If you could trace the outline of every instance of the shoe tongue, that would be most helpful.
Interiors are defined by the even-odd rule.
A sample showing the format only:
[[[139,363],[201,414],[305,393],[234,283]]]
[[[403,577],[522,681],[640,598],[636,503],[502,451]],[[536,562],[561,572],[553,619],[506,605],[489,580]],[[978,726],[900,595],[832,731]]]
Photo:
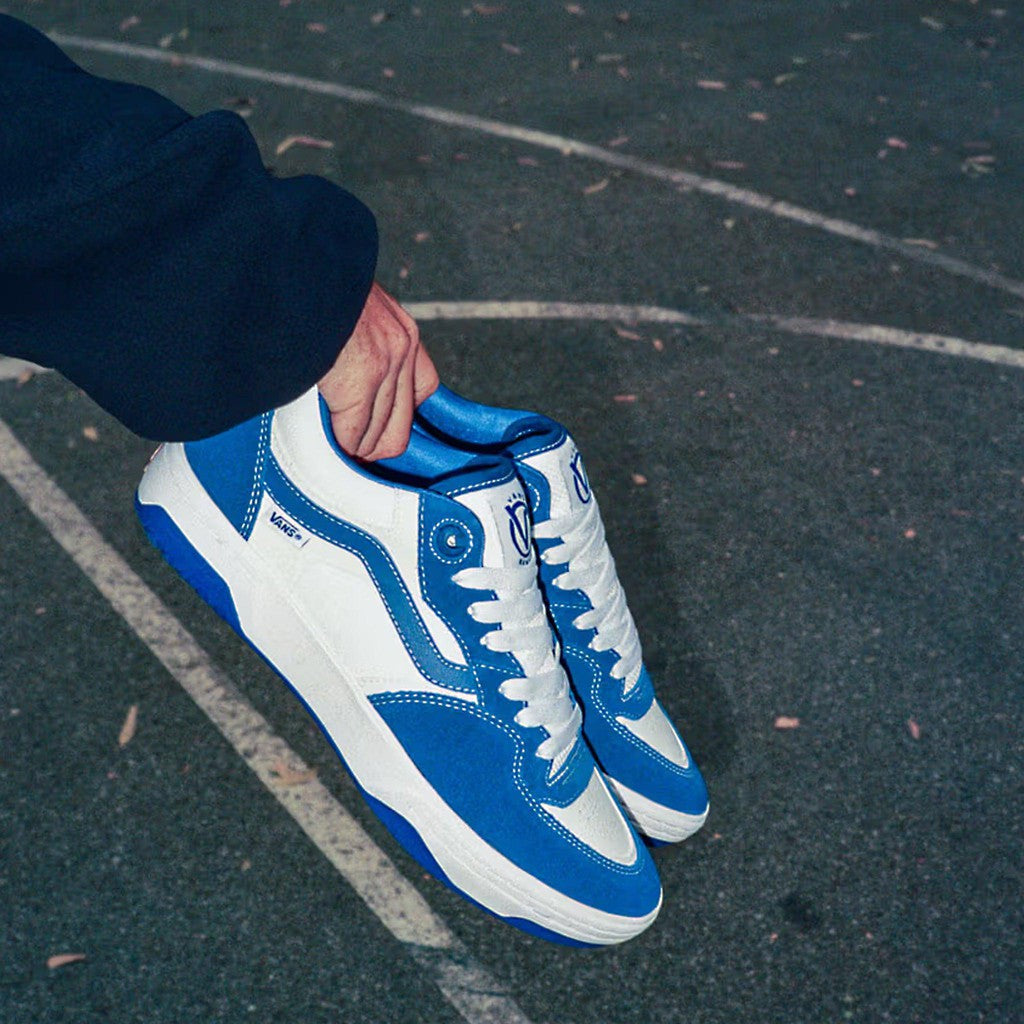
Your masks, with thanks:
[[[507,450],[509,455],[540,473],[547,484],[549,492],[549,516],[555,518],[584,509],[592,502],[593,498],[587,474],[580,454],[573,439],[563,429],[556,435],[526,438],[511,444]]]
[[[525,566],[534,563],[531,520],[525,489],[515,472],[513,463],[508,458],[480,457],[461,470],[446,477],[429,488],[455,500],[475,515],[484,531],[483,565],[489,567]]]

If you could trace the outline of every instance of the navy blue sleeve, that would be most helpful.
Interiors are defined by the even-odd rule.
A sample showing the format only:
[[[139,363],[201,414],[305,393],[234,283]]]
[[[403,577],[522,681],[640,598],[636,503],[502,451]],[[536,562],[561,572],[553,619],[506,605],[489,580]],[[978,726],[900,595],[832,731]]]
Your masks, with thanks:
[[[57,368],[133,431],[156,440],[188,440],[207,436],[295,398],[325,374],[355,326],[371,287],[377,256],[377,232],[373,215],[353,195],[317,176],[277,179],[267,171],[243,118],[221,109],[196,118],[152,90],[87,74],[39,31],[0,13],[0,352]]]

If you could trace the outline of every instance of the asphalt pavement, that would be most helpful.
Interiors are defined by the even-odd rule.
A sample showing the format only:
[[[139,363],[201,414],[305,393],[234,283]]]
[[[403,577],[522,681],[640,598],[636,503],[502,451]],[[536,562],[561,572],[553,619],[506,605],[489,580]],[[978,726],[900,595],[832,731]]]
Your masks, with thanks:
[[[277,678],[161,560],[135,523],[131,495],[154,444],[130,434],[56,373],[0,378],[0,419],[244,696],[367,831],[495,986],[534,1024],[1009,1023],[1024,1020],[1021,796],[1024,555],[1024,8],[1002,2],[664,2],[339,4],[306,0],[211,4],[7,2],[2,9],[66,40],[66,51],[89,71],[154,87],[196,114],[221,106],[242,112],[275,174],[320,173],[357,193],[377,214],[382,242],[379,279],[421,312],[422,333],[448,385],[480,401],[538,409],[567,423],[582,448],[660,697],[680,726],[707,778],[713,807],[706,827],[684,845],[654,850],[666,893],[661,917],[643,936],[619,948],[584,952],[548,944],[495,922],[423,874],[367,809],[314,724]],[[334,868],[0,474],[0,1020],[4,1024],[473,1022]],[[117,742],[132,704],[139,714],[131,741]],[[68,952],[85,958],[53,968],[47,958]]]

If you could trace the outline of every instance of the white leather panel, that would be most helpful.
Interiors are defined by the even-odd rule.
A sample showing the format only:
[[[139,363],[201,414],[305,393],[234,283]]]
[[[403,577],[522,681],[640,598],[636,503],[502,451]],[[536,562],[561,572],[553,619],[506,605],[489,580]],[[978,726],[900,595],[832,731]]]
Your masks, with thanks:
[[[634,864],[638,854],[632,833],[616,803],[599,772],[595,769],[586,788],[574,802],[566,807],[557,807],[542,803],[543,808],[580,840],[604,856],[623,865]]]
[[[632,720],[619,716],[616,720],[636,736],[674,764],[682,768],[688,768],[689,762],[685,750],[674,728],[656,699],[649,709],[640,719]]]

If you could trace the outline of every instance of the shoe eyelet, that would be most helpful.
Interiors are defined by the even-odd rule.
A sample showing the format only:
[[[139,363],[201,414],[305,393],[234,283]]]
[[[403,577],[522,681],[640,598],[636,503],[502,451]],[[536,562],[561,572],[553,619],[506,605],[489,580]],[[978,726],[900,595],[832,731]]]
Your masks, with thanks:
[[[473,548],[473,538],[468,528],[463,524],[454,520],[444,520],[436,525],[432,531],[430,543],[434,554],[443,561],[449,563],[456,563],[462,561]]]

